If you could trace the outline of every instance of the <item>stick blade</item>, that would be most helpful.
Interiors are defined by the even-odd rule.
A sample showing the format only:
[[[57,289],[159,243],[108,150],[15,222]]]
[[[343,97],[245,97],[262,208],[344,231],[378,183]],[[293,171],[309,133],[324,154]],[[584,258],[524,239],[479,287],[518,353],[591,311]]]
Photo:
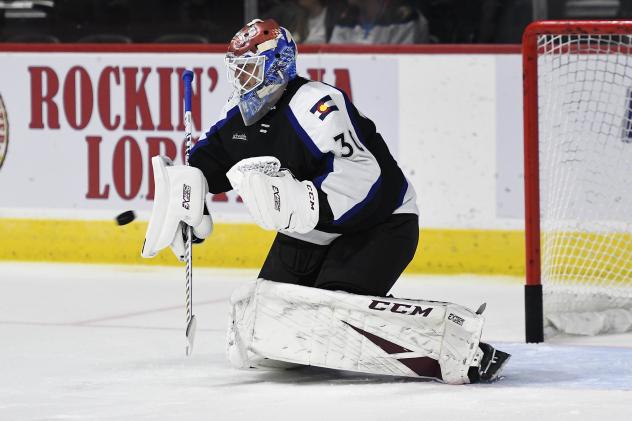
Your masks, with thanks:
[[[187,326],[186,331],[186,347],[185,351],[187,356],[191,356],[193,349],[196,327],[196,320],[195,315],[193,315]]]

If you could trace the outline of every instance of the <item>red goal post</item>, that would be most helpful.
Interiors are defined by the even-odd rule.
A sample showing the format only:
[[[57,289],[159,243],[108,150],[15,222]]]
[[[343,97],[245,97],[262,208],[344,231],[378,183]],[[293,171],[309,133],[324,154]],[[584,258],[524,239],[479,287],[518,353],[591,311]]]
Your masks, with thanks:
[[[632,21],[538,21],[530,24],[524,32],[522,42],[524,102],[524,148],[526,263],[525,308],[526,342],[540,342],[544,341],[543,314],[543,297],[541,263],[541,234],[540,161],[541,157],[540,144],[540,130],[539,111],[542,112],[539,102],[538,76],[539,68],[539,58],[544,53],[546,38],[562,40],[554,47],[558,50],[548,49],[548,55],[570,53],[575,55],[608,53],[628,55],[632,54],[631,44],[611,41],[632,35]],[[602,35],[606,41],[602,44],[597,41]],[[590,43],[590,50],[583,52],[584,47]]]

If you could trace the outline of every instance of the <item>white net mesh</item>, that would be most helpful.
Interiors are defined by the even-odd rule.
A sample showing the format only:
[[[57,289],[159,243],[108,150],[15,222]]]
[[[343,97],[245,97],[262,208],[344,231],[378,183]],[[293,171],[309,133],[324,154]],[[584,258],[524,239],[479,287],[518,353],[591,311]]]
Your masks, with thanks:
[[[539,156],[540,160],[541,263],[545,324],[568,333],[591,334],[629,330],[632,326],[632,39],[627,35],[538,35]]]

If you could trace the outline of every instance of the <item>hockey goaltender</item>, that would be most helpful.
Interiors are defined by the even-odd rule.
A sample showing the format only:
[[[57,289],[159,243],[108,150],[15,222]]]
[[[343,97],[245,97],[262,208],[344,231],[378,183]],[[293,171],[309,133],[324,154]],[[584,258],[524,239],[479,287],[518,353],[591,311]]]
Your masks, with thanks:
[[[389,291],[415,254],[419,233],[416,195],[373,123],[356,108],[343,91],[324,83],[296,76],[297,47],[290,33],[273,20],[253,20],[231,39],[225,61],[233,91],[218,121],[201,137],[190,153],[190,166],[175,165],[166,157],[153,158],[156,188],[167,192],[156,198],[142,254],[148,258],[169,245],[180,258],[184,247],[180,227],[187,220],[198,240],[210,236],[213,224],[204,203],[205,193],[238,192],[255,222],[264,229],[278,231],[257,280],[235,292],[230,299],[232,320],[228,334],[228,355],[233,365],[243,368],[269,366],[276,361],[385,375],[432,378],[451,384],[495,381],[510,355],[480,341],[484,321],[481,307],[477,312],[453,303],[386,297]],[[199,201],[185,210],[178,197],[184,186],[191,187],[191,201]]]

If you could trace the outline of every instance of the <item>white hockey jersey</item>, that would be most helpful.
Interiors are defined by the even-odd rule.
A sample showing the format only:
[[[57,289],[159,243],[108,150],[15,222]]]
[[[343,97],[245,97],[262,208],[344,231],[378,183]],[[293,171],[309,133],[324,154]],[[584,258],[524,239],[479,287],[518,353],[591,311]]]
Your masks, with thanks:
[[[393,213],[418,213],[414,190],[403,174],[372,121],[359,112],[344,92],[327,84],[298,77],[291,81],[276,106],[255,124],[246,127],[237,106],[228,106],[224,116],[200,139],[191,152],[190,163],[203,171],[212,193],[226,192],[233,189],[225,175],[229,168],[242,159],[257,156],[274,156],[300,180],[311,180],[318,189],[320,207],[319,222],[315,230],[306,234],[284,234],[317,244],[328,244],[341,234],[363,230],[383,222]]]

